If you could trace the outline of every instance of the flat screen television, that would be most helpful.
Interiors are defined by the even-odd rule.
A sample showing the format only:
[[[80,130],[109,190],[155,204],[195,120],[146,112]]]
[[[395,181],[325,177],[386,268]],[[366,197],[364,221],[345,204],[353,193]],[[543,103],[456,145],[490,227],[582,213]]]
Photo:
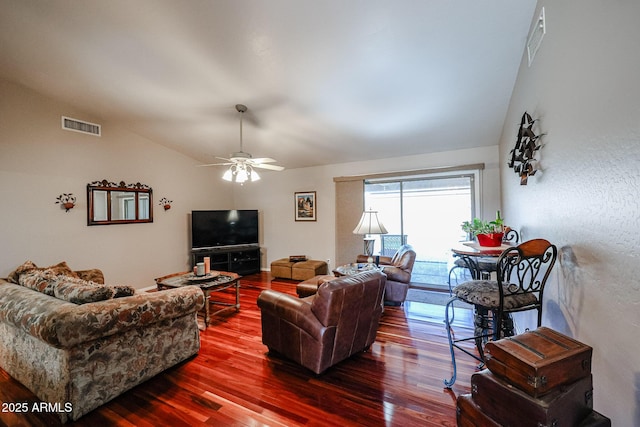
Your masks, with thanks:
[[[258,210],[198,210],[192,212],[191,218],[192,238],[192,249],[203,249],[227,246],[254,244],[259,244],[258,219]]]

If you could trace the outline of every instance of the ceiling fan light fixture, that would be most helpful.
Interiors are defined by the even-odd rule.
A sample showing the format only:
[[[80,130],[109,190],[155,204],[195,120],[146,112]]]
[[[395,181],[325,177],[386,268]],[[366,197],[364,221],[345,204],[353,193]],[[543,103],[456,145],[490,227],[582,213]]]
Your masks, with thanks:
[[[253,158],[252,155],[243,151],[243,114],[247,111],[247,107],[241,104],[237,104],[236,109],[240,115],[240,150],[231,154],[230,158],[216,157],[225,163],[208,164],[199,166],[220,166],[224,165],[229,167],[222,176],[222,179],[229,182],[236,182],[242,184],[247,181],[254,182],[261,179],[260,175],[255,170],[255,168],[268,169],[266,170],[283,171],[285,167],[269,164],[277,161],[269,157],[258,158]]]
[[[231,182],[232,180],[233,182],[234,175],[233,168],[234,168],[233,166],[228,169],[225,172],[222,177],[223,180]]]
[[[248,180],[249,176],[245,168],[241,167],[237,172],[235,176],[235,182],[242,184]]]
[[[252,182],[254,182],[260,180],[261,178],[257,172],[251,168],[249,175]]]

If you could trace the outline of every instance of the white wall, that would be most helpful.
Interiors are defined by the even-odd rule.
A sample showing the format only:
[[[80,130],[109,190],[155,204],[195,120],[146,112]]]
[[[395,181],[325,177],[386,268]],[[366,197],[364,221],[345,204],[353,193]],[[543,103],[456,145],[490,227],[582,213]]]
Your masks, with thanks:
[[[233,187],[222,182],[213,170],[193,167],[197,162],[116,126],[36,94],[21,86],[0,80],[0,277],[4,277],[23,262],[29,259],[42,267],[64,260],[74,269],[102,268],[109,283],[126,283],[139,288],[154,285],[153,278],[187,269],[189,265],[189,215],[192,209],[231,208]],[[87,226],[86,183],[102,179],[132,183],[140,182],[153,187],[154,205],[154,223],[99,226]],[[102,124],[103,136],[99,138],[60,129],[62,115]],[[77,196],[77,207],[65,213],[55,201],[58,195],[70,192]],[[172,209],[165,211],[157,202],[163,197],[173,200]]]
[[[639,249],[637,237],[640,209],[640,57],[637,46],[640,36],[640,2],[633,0],[606,2],[598,0],[539,0],[536,18],[544,5],[547,19],[547,33],[531,68],[523,59],[500,143],[501,164],[505,163],[509,151],[514,145],[518,121],[525,110],[540,120],[540,130],[547,133],[539,156],[543,172],[530,179],[528,186],[520,186],[517,177],[510,168],[501,169],[504,215],[517,227],[522,229],[525,239],[544,237],[556,244],[561,252],[560,264],[556,266],[544,305],[544,324],[593,346],[594,403],[597,410],[612,418],[614,426],[640,426],[640,284]]]
[[[262,242],[263,251],[262,266],[267,270],[273,260],[295,254],[304,254],[313,259],[330,260],[330,268],[335,266],[335,220],[336,214],[334,177],[461,165],[477,163],[485,163],[483,174],[483,191],[484,195],[483,216],[491,219],[499,207],[500,190],[499,185],[498,146],[396,158],[374,161],[336,164],[327,166],[261,173],[262,181],[235,188],[234,198],[238,209],[257,209],[261,210]],[[317,222],[295,222],[294,217],[294,193],[300,191],[317,191]]]

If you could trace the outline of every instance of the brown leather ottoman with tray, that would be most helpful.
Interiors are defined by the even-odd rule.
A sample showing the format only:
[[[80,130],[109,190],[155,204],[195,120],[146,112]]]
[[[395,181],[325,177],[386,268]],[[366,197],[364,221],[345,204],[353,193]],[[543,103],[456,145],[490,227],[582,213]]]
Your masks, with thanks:
[[[313,260],[304,261],[295,263],[292,267],[292,280],[306,280],[318,275],[326,275],[328,271],[327,263],[325,261]]]
[[[282,258],[272,262],[270,269],[272,278],[273,277],[288,279],[292,279],[292,268],[295,263],[288,258]]]

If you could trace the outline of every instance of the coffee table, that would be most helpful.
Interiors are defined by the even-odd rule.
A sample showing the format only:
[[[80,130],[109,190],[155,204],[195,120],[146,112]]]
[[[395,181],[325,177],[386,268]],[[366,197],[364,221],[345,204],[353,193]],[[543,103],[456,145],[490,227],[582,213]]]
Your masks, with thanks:
[[[240,308],[239,292],[240,288],[240,276],[234,272],[213,271],[209,274],[204,276],[197,276],[191,271],[172,274],[155,279],[158,290],[182,287],[183,286],[198,286],[204,294],[205,299],[204,310],[204,330],[209,326],[210,316],[216,315],[227,310],[234,309],[238,312]],[[211,299],[211,293],[220,292],[231,288],[235,288],[235,304]],[[223,307],[212,312],[209,305],[218,305]]]

